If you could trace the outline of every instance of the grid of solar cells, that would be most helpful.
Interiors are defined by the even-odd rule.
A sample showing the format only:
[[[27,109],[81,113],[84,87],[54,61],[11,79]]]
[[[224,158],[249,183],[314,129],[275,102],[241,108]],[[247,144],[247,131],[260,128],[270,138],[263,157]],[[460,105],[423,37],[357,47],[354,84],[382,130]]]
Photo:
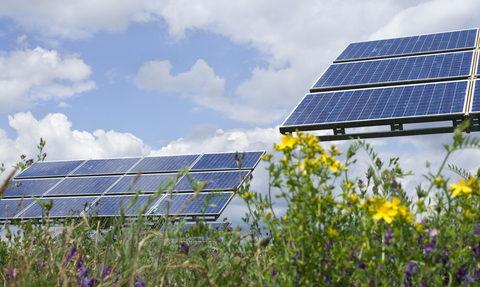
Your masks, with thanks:
[[[232,190],[240,185],[244,178],[248,175],[249,171],[232,171],[228,172],[207,172],[191,173],[190,175],[194,180],[195,182],[206,181],[207,185],[202,189],[203,191],[210,190]],[[174,189],[176,191],[194,191],[187,176],[185,176],[180,181]]]
[[[474,82],[473,97],[471,108],[471,112],[480,112],[480,84],[479,80],[475,80]]]
[[[121,208],[126,208],[134,196],[102,196],[100,200],[93,205],[87,212],[87,214],[92,215],[100,216],[100,217],[120,215]],[[125,211],[125,215],[130,216],[134,216],[138,214],[138,211],[146,205],[150,196],[140,195],[134,205]],[[146,210],[145,208],[146,213],[153,205],[158,200],[154,200]]]
[[[137,190],[141,188],[143,192],[153,192],[158,190],[161,186],[163,187],[170,179],[174,181],[177,175],[176,173],[172,173],[168,174],[153,174],[141,175],[135,182],[132,186],[130,186],[132,181],[136,176],[133,175],[129,176],[125,176],[108,191],[107,194],[124,193],[136,193]]]
[[[34,177],[38,177],[61,176],[65,176],[69,174],[76,168],[86,160],[77,160],[75,161],[69,161],[47,162],[38,162],[28,168],[16,177],[17,179],[21,178]]]
[[[61,198],[40,198],[41,202],[48,203],[46,202],[53,201],[53,206],[50,212],[50,218],[73,217],[78,217],[80,213],[97,199],[99,197],[65,197]],[[24,218],[42,218],[42,207],[36,202],[26,210],[23,215]]]
[[[462,113],[464,109],[464,104],[467,91],[468,81],[456,81],[431,84],[402,86],[372,89],[365,89],[307,94],[294,111],[282,126],[289,126],[364,120],[415,116]]]
[[[337,64],[332,64],[315,84],[313,88],[321,88],[369,84],[399,82],[407,81],[458,77],[462,76],[469,77],[472,65],[473,51],[452,53],[400,58],[358,62]]]
[[[85,175],[108,174],[120,174],[125,173],[141,158],[118,158],[116,159],[99,159],[89,160],[83,165],[72,174],[74,175]]]
[[[121,177],[119,176],[99,176],[95,177],[75,177],[67,178],[61,182],[50,191],[48,192],[47,196],[60,195],[90,195],[101,194],[107,190],[113,184]]]
[[[351,44],[337,57],[336,61],[388,56],[401,55],[426,52],[432,52],[455,49],[470,48],[475,46],[477,32],[477,28],[468,30],[450,32],[426,35],[389,39],[364,42],[354,43]]]
[[[5,191],[5,197],[20,197],[25,194],[26,197],[34,196],[38,197],[42,195],[50,189],[57,183],[63,179],[61,178],[49,178],[47,179],[33,179],[13,180],[10,186],[10,188]]]
[[[214,154],[204,154],[195,164],[191,169],[192,171],[197,170],[207,170],[230,169],[238,169],[237,161],[236,163],[235,158],[235,153],[218,153]],[[242,162],[242,169],[253,169],[256,165],[264,152],[246,152],[244,158]],[[238,152],[238,156],[240,160],[242,153]]]
[[[184,167],[190,167],[201,155],[180,155],[178,156],[170,156],[148,157],[144,158],[129,172],[135,172],[135,173],[140,171],[145,172],[175,172],[179,170]]]
[[[14,216],[19,214],[31,204],[34,200],[32,199],[23,199],[23,200],[22,204],[20,199],[2,199],[0,202],[0,219],[13,218]],[[7,214],[7,209],[8,211],[8,217]]]
[[[154,209],[152,210],[151,215],[164,215],[168,212],[171,216],[182,211],[179,215],[198,215],[202,214],[209,215],[213,215],[220,214],[223,209],[229,201],[233,193],[200,193],[196,198],[187,204],[187,201],[195,195],[193,194],[178,194],[166,195]],[[181,210],[185,207],[185,210]]]

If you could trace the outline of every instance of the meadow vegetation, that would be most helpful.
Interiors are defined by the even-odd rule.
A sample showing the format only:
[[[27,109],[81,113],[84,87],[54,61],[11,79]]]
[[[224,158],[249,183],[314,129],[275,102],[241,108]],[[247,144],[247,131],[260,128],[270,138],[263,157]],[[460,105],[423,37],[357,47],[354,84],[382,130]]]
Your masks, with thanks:
[[[96,216],[81,216],[62,221],[50,220],[48,211],[52,206],[44,205],[45,214],[41,222],[17,221],[7,224],[14,224],[23,231],[15,234],[8,232],[5,240],[0,242],[0,275],[6,286],[457,286],[478,285],[480,281],[480,178],[458,167],[448,165],[448,160],[456,151],[467,148],[480,149],[480,142],[461,133],[469,124],[465,123],[453,133],[453,144],[445,146],[445,158],[438,170],[425,175],[426,188],[419,187],[413,192],[402,189],[402,178],[411,174],[401,169],[399,157],[383,161],[365,141],[355,141],[346,152],[345,162],[340,162],[337,157],[342,153],[334,146],[323,148],[315,136],[302,133],[284,136],[281,143],[275,144],[274,149],[284,154],[280,160],[267,153],[262,159],[268,163],[269,191],[258,192],[251,189],[249,180],[235,193],[246,202],[244,221],[250,230],[227,227],[212,230],[200,220],[186,233],[183,228],[184,220],[173,224],[173,216],[154,221],[142,215],[128,219],[123,212],[107,226]],[[349,178],[348,169],[355,163],[358,150],[364,150],[372,162],[363,178]],[[287,214],[276,214],[273,194],[288,204]],[[173,190],[173,181],[159,188],[154,197]],[[447,173],[455,172],[460,180],[448,181]],[[194,184],[197,195],[208,182]],[[23,157],[18,166],[21,170],[30,164]],[[38,160],[44,159],[42,140]],[[241,154],[235,158],[241,164]]]

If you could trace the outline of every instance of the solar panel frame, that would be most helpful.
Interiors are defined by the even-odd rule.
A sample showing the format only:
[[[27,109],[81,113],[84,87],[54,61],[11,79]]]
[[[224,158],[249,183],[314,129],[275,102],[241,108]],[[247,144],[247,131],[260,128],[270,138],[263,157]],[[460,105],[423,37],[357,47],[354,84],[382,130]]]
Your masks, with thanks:
[[[475,79],[473,82],[472,93],[472,98],[470,102],[470,104],[468,108],[468,113],[471,114],[480,114],[480,88],[479,79]]]
[[[213,197],[217,195],[221,195],[222,196],[206,203],[209,204],[216,203],[221,204],[221,206],[217,205],[214,207],[207,207],[203,215],[208,216],[218,216],[222,213],[233,197],[234,193],[232,192],[221,192],[219,193],[199,193],[197,199],[197,200],[192,200],[187,206],[183,212],[179,213],[183,208],[187,200],[191,199],[194,195],[194,193],[175,193],[167,195],[153,207],[149,213],[149,215],[166,215],[168,201],[171,196],[173,203],[171,203],[168,213],[171,217],[172,215],[185,216],[197,216],[202,215],[199,205],[198,200],[203,200],[199,204],[204,203],[204,199],[209,196]],[[212,212],[212,210],[216,210],[216,212]]]
[[[38,199],[43,202],[47,202],[51,200],[53,202],[53,206],[50,212],[50,218],[65,218],[67,217],[72,218],[81,216],[81,213],[93,203],[100,198],[98,196],[86,196],[82,197],[46,197]],[[42,209],[40,205],[36,202],[35,202],[27,208],[23,213],[17,215],[15,218],[36,219],[42,218]]]
[[[128,172],[136,164],[143,158],[139,157],[129,157],[127,158],[117,158],[95,159],[89,159],[81,166],[72,173],[71,176],[77,176],[100,175],[105,175],[124,174]],[[114,164],[123,161],[124,163],[119,166]],[[101,165],[97,163],[102,163]]]
[[[186,167],[190,168],[203,154],[190,154],[188,155],[171,155],[165,156],[145,157],[129,170],[129,173],[137,173],[141,171],[143,173],[148,173],[171,172],[178,172],[182,168]],[[181,158],[183,158],[182,163],[178,164],[174,162],[172,164],[172,160],[177,160]],[[167,165],[167,168],[153,168],[158,165],[164,166]]]
[[[28,207],[35,201],[32,199],[25,198],[24,200],[23,198],[23,207],[22,209],[22,204],[18,205],[21,200],[22,199],[2,199],[0,202],[0,220],[10,219],[14,219],[16,217],[24,211],[28,209]],[[6,212],[6,208],[8,205],[8,218]],[[16,211],[14,210],[17,209]]]
[[[43,195],[48,197],[55,196],[67,196],[71,195],[75,196],[82,195],[100,195],[106,192],[120,180],[122,176],[116,175],[118,176],[96,176],[74,177],[68,177],[59,183],[45,194]]]
[[[16,179],[12,181],[10,187],[20,182],[21,186],[11,188],[7,188],[4,193],[4,198],[17,197],[22,197],[25,193],[25,197],[33,197],[31,196],[39,197],[43,195],[60,183],[64,178],[31,178],[29,179],[19,179],[21,180]],[[40,186],[37,185],[40,184]]]
[[[140,188],[142,188],[142,193],[152,192],[156,192],[160,186],[165,184],[169,179],[175,179],[178,174],[176,173],[163,173],[159,174],[142,174],[135,182],[130,189],[130,185],[133,179],[136,178],[136,175],[124,175],[120,180],[105,193],[109,195],[112,194],[120,194],[135,193]]]
[[[100,197],[97,201],[90,205],[89,209],[84,213],[88,216],[105,217],[120,216],[120,204],[125,208],[129,203],[136,195],[110,195]],[[125,216],[131,217],[137,215],[138,208],[140,208],[146,203],[152,195],[139,195],[135,204],[125,211]],[[151,209],[158,204],[159,201],[162,200],[165,195],[160,195],[158,199],[154,199],[150,205],[145,209],[144,216],[148,215]]]
[[[207,153],[202,155],[198,160],[190,169],[190,171],[202,171],[225,170],[238,170],[239,168],[235,160],[235,152],[225,152],[221,153]],[[261,156],[266,152],[262,151],[251,151],[245,152],[245,156],[242,162],[241,169],[254,169],[257,165],[261,158]],[[238,157],[240,158],[243,152],[238,152]],[[212,159],[217,159],[216,161]]]
[[[461,51],[474,49],[477,42],[478,29],[470,29],[421,35],[410,36],[352,43],[348,44],[347,46],[334,61],[334,63],[357,61],[368,59],[374,59],[398,57],[410,55],[417,55],[441,53],[447,51]],[[425,44],[425,40],[433,36],[434,38],[428,48],[422,49]],[[393,49],[394,45],[390,45],[390,49],[385,49],[385,44],[389,43],[400,42],[396,49]],[[438,49],[432,48],[433,41],[439,42]],[[442,39],[435,39],[437,35],[442,35]],[[455,39],[456,36],[455,44],[449,39]],[[449,37],[448,44],[446,41],[445,37]],[[370,49],[372,52],[368,52]],[[378,50],[379,52],[375,54]]]
[[[399,58],[381,59],[364,61],[341,63],[334,63],[321,75],[310,89],[310,92],[330,91],[334,90],[355,89],[379,86],[388,86],[432,82],[438,82],[448,80],[452,80],[467,79],[471,74],[473,67],[474,60],[473,51],[464,51],[466,52],[448,53],[441,53],[432,55],[412,56]],[[442,65],[446,58],[448,61],[447,65]],[[416,69],[419,65],[422,69]],[[442,64],[437,63],[442,60]]]
[[[328,129],[342,127],[360,127],[382,125],[401,123],[417,123],[435,121],[452,120],[462,118],[465,111],[468,87],[468,80],[464,80],[460,81],[455,81],[424,84],[409,85],[377,88],[370,88],[353,90],[335,91],[312,93],[306,94],[304,97],[283,123],[280,128],[281,133],[289,132],[293,132],[297,129],[301,131]],[[317,122],[312,122],[305,124],[297,124],[287,123],[294,114],[298,117],[295,120],[302,116],[299,107],[304,106],[308,107],[309,103],[312,102],[312,98],[316,95],[334,94],[351,93],[362,91],[372,91],[372,94],[376,93],[376,97],[381,100],[387,100],[381,97],[381,93],[387,89],[394,89],[412,87],[415,89],[415,87],[445,85],[451,84],[453,83],[466,85],[465,86],[465,94],[463,98],[462,110],[458,112],[450,113],[426,115],[415,115],[392,118],[385,118],[354,120],[351,119],[340,122],[335,122],[332,120],[321,123]],[[365,104],[366,107],[373,109],[372,104],[379,103],[376,100],[375,103]],[[325,116],[326,113],[319,112],[320,116]],[[329,107],[327,102],[324,109]],[[340,99],[337,99],[336,106]],[[304,108],[307,112],[310,109]]]
[[[48,161],[38,162],[28,167],[15,177],[17,179],[40,178],[45,177],[63,177],[68,175],[79,167],[87,161],[85,160],[66,160],[64,161]],[[48,165],[52,166],[54,167],[49,168],[48,169]],[[53,171],[50,170],[53,168]]]
[[[193,177],[196,182],[207,181],[207,185],[201,191],[211,191],[220,190],[224,191],[233,190],[238,187],[244,182],[246,177],[250,174],[250,171],[241,170],[237,171],[218,171],[198,172],[190,173],[191,177]],[[183,192],[194,191],[187,176],[184,176],[178,183],[173,190],[176,192]],[[241,181],[239,180],[239,176],[241,176]],[[237,183],[237,178],[239,182]]]

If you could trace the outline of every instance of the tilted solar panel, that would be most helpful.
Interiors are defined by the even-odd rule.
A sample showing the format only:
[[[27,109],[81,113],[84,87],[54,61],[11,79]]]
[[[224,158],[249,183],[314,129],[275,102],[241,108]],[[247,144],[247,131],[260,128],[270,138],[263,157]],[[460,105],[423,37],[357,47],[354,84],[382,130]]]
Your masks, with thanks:
[[[389,59],[335,64],[331,65],[313,86],[310,92],[324,91],[322,90],[345,89],[347,86],[352,88],[356,86],[366,85],[371,86],[382,84],[387,84],[400,83],[404,84],[411,81],[418,81],[435,80],[450,78],[466,78],[470,75],[473,59],[473,51],[450,53]]]
[[[107,194],[126,193],[136,193],[138,189],[142,189],[142,192],[153,192],[157,191],[161,187],[162,187],[166,184],[168,180],[172,180],[173,183],[177,176],[177,173],[171,173],[169,174],[148,174],[142,175],[138,178],[134,175],[125,176],[108,191]],[[130,185],[135,178],[137,178],[134,184]]]
[[[478,79],[477,78],[474,82],[473,94],[471,107],[470,112],[475,113],[480,113],[480,83]]]
[[[88,215],[93,215],[101,217],[116,216],[120,215],[120,210],[124,209],[126,216],[133,216],[137,215],[139,211],[144,210],[146,211],[141,214],[146,214],[153,205],[159,201],[163,196],[163,195],[157,199],[154,199],[147,208],[146,206],[150,197],[151,196],[145,195],[139,195],[137,199],[133,205],[127,210],[125,210],[129,205],[132,200],[135,196],[104,196],[99,199],[87,212]]]
[[[139,158],[117,158],[115,159],[95,159],[89,160],[73,173],[72,175],[87,175],[110,174],[123,174],[130,170],[133,166],[135,164],[141,159]]]
[[[76,177],[66,178],[46,194],[46,196],[52,196],[63,195],[65,196],[72,195],[76,196],[81,195],[100,195],[103,193],[117,181],[120,179],[120,176],[99,176],[95,177]]]
[[[34,200],[32,199],[2,199],[0,202],[0,219],[4,219],[8,218],[10,219],[17,215],[22,213],[30,204],[34,202]],[[8,210],[8,215],[7,213]]]
[[[389,87],[372,89],[365,89],[307,94],[297,107],[287,119],[282,126],[286,127],[348,121],[355,121],[404,117],[460,113],[464,112],[465,100],[469,81],[456,81],[427,84]]]
[[[193,193],[185,194],[177,194],[167,195],[162,199],[158,205],[153,208],[151,215],[166,215],[164,214],[174,215],[178,213],[178,215],[199,215],[203,214],[208,215],[217,215],[221,213],[230,200],[234,193],[231,192],[224,192],[222,193],[201,193],[194,199],[190,202],[187,201],[195,195]]]
[[[213,154],[204,154],[195,164],[191,169],[192,171],[199,170],[209,170],[232,169],[238,169],[239,167],[235,158],[235,153],[217,153]],[[261,156],[265,153],[262,150],[257,152],[246,152],[243,160],[241,163],[241,169],[253,169],[259,161]],[[238,162],[241,158],[242,152],[238,152]]]
[[[86,160],[77,160],[73,161],[67,161],[45,162],[38,162],[28,168],[15,177],[18,179],[22,178],[35,177],[48,177],[61,176],[65,176],[69,174],[84,162]]]
[[[422,53],[429,53],[441,51],[455,50],[475,47],[477,34],[477,29],[466,30],[433,34],[398,38],[354,43],[350,44],[337,58],[336,61],[360,59],[404,55]]]
[[[100,197],[53,197],[51,198],[40,198],[41,202],[46,203],[52,201],[53,205],[52,209],[50,211],[50,218],[58,218],[73,217],[77,217],[96,200]],[[41,206],[36,202],[23,213],[17,217],[30,218],[41,218],[43,210]]]
[[[238,187],[243,182],[244,178],[248,175],[249,171],[224,171],[222,172],[203,172],[191,173],[190,175],[194,180],[196,182],[201,182],[206,181],[206,185],[201,191],[214,190],[221,190],[225,191],[229,190],[233,190]],[[174,189],[176,191],[194,191],[189,180],[187,176],[182,178],[182,179]]]
[[[190,167],[201,155],[179,155],[177,156],[169,156],[147,157],[143,158],[138,164],[134,166],[130,172],[136,173],[141,171],[144,172],[176,172],[184,167]]]
[[[24,195],[28,197],[32,196],[39,197],[41,196],[63,179],[61,178],[49,178],[45,179],[31,179],[13,180],[9,188],[5,192],[5,197],[20,197]]]

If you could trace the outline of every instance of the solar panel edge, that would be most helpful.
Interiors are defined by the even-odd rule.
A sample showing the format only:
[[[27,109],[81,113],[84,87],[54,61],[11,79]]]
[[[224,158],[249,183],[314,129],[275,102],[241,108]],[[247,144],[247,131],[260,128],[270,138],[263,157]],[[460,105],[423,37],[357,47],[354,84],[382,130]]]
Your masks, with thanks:
[[[86,162],[88,160],[61,160],[57,161],[39,161],[31,165],[24,170],[22,171],[13,178],[16,179],[31,179],[47,177],[56,178],[62,177],[66,176],[70,174],[80,166]],[[67,174],[53,175],[35,175],[27,176],[29,175],[22,177],[21,175],[28,173],[29,169],[34,169],[37,164],[46,164],[51,163],[72,162],[79,162],[82,161],[77,167],[72,170]]]
[[[426,54],[441,53],[447,51],[452,51],[469,50],[474,49],[477,42],[478,33],[479,29],[477,28],[469,28],[471,29],[466,29],[434,33],[419,35],[415,35],[405,36],[393,38],[383,39],[379,39],[368,41],[353,42],[348,44],[345,48],[340,54],[333,62],[336,63],[355,61],[363,59],[370,59],[386,57],[396,57],[405,55]],[[471,32],[475,31],[475,38],[472,46],[457,48],[441,50],[437,50],[421,52],[404,54],[394,54],[386,56],[355,58],[339,59],[341,55],[343,55],[350,46],[354,47],[355,45],[367,43],[376,41],[380,41],[400,39],[412,37],[425,36],[437,35],[442,34],[459,32],[459,33],[464,31]]]

